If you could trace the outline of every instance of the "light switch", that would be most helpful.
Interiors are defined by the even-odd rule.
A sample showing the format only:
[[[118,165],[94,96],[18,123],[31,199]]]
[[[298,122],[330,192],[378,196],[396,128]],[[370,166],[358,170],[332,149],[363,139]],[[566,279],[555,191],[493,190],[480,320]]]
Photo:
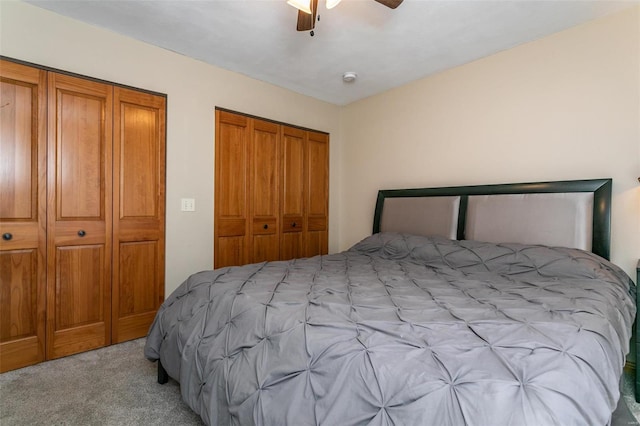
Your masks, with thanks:
[[[181,201],[181,211],[187,211],[192,212],[190,211],[195,211],[195,199],[191,198],[182,198]]]

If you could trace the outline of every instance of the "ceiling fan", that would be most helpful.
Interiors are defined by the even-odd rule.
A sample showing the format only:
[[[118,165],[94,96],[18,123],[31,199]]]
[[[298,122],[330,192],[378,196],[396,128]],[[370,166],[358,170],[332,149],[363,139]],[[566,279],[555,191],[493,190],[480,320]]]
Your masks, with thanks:
[[[288,0],[287,3],[298,9],[297,27],[297,31],[311,31],[311,35],[314,36],[313,30],[315,26],[316,19],[319,20],[319,16],[317,14],[318,0]],[[373,0],[392,9],[397,8],[404,0]],[[341,0],[326,0],[326,8],[331,9],[339,4]]]

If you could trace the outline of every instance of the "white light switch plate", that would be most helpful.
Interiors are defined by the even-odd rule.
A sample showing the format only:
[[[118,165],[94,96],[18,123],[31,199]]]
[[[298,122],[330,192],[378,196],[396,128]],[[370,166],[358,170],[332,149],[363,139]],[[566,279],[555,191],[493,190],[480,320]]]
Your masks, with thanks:
[[[181,211],[187,211],[192,212],[190,211],[195,211],[195,199],[191,198],[182,198],[181,201]]]

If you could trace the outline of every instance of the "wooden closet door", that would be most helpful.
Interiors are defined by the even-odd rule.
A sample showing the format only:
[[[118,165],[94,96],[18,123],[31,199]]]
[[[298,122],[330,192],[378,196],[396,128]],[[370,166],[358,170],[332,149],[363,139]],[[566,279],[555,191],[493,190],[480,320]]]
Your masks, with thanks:
[[[307,175],[306,202],[307,208],[306,235],[305,242],[306,246],[305,255],[309,257],[321,254],[327,254],[328,250],[328,207],[329,185],[329,135],[322,133],[308,132],[307,154],[306,161]]]
[[[282,126],[282,161],[281,165],[282,179],[282,199],[281,204],[282,226],[280,249],[281,261],[305,256],[304,236],[305,196],[305,154],[306,132],[300,129]]]
[[[165,198],[165,131],[166,101],[164,97],[116,87],[114,91],[113,204],[112,335],[112,344],[145,336],[164,297]]]
[[[111,293],[112,131],[112,86],[50,72],[48,84],[48,182],[47,263],[47,357],[51,359],[103,346],[110,343],[111,325]]]
[[[0,243],[0,372],[23,367],[45,359],[46,256],[46,72],[0,59],[0,232],[2,236]]]
[[[252,137],[251,144],[250,186],[251,234],[251,249],[249,263],[279,260],[280,256],[279,225],[280,220],[279,207],[279,199],[280,129],[279,125],[261,120],[251,119],[251,133]]]
[[[249,147],[249,121],[247,117],[222,111],[216,110],[215,176],[214,249],[214,268],[246,264],[249,258],[248,246],[249,226]]]

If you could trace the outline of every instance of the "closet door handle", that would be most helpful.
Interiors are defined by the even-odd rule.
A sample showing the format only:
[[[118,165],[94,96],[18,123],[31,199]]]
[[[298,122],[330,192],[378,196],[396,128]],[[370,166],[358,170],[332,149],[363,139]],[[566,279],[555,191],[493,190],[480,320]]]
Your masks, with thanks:
[[[13,237],[14,236],[10,233],[4,233],[2,236],[3,240],[8,241],[12,239]]]
[[[78,236],[83,237],[87,234],[86,233],[84,230],[79,230],[77,234]]]
[[[263,227],[263,229],[267,230],[269,226],[267,225],[269,224],[264,224]]]
[[[293,222],[292,225],[293,229],[294,228],[297,226],[296,222]]]

